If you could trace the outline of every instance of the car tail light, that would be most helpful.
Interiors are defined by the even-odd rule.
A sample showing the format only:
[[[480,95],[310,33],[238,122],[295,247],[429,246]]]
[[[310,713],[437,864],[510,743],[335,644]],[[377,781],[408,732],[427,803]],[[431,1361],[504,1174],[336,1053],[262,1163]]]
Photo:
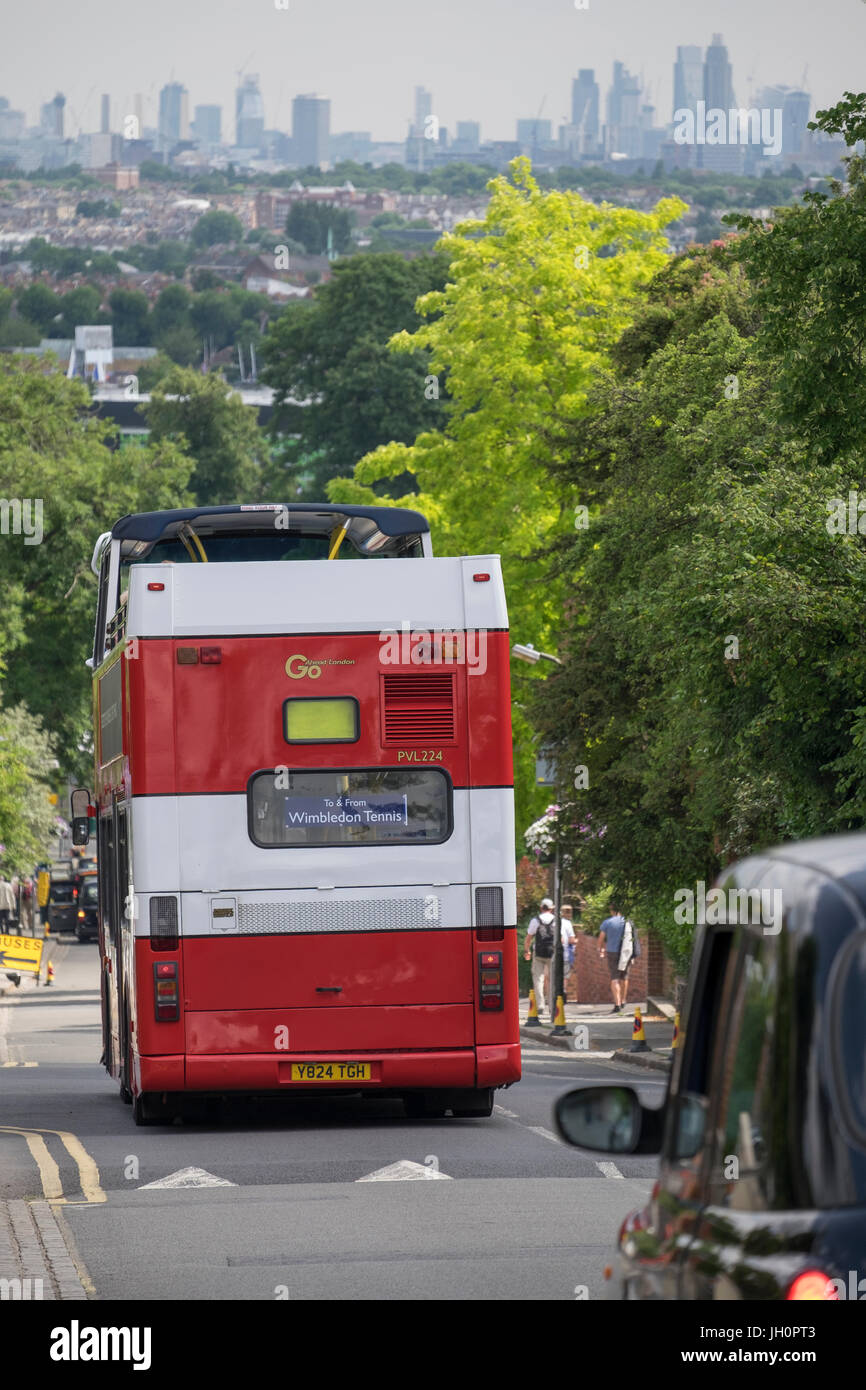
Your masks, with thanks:
[[[162,582],[148,582],[147,587],[148,591],[155,592],[162,592],[165,588],[165,584]]]
[[[150,898],[150,927],[151,949],[156,951],[176,950],[178,943],[178,922],[177,899],[173,896],[156,896]]]
[[[157,1021],[179,1021],[179,987],[177,962],[173,961],[155,963],[153,967],[154,979],[155,1017]]]
[[[84,919],[85,915],[85,911],[79,908],[77,915],[78,919]]]
[[[833,1282],[824,1272],[816,1269],[811,1269],[802,1272],[792,1281],[785,1296],[787,1301],[838,1301],[839,1297],[838,1291]]]
[[[479,999],[481,1009],[485,1011],[501,1011],[503,1007],[503,972],[501,952],[483,952],[478,955],[479,975]]]
[[[200,649],[200,658],[201,664],[221,664],[221,647],[217,646],[202,646]]]
[[[474,573],[473,578],[474,582],[490,582],[490,574],[485,572],[480,573]]]

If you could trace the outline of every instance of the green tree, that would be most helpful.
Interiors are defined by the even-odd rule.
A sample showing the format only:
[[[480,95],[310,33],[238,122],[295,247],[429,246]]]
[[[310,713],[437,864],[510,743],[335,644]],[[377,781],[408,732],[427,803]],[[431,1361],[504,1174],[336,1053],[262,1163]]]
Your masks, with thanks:
[[[222,244],[232,244],[243,239],[243,224],[233,213],[224,210],[214,209],[203,214],[196,222],[191,235],[192,244],[197,248]]]
[[[862,255],[866,230],[866,160],[859,152],[845,159],[848,187],[832,180],[830,194],[806,193],[803,205],[779,211],[769,227],[745,216],[728,218],[746,232],[737,249],[755,285],[756,298],[762,317],[762,348],[775,359],[780,375],[778,406],[782,418],[804,433],[816,455],[826,460],[852,449],[861,457],[866,446],[866,258]],[[842,102],[818,114],[809,127],[842,137],[852,151],[866,138],[866,94],[846,92]]]
[[[330,232],[334,250],[342,255],[350,246],[353,218],[347,210],[328,205],[306,201],[299,201],[294,203],[288,215],[285,228],[287,235],[303,245],[309,255],[322,255],[328,248],[328,237]]]
[[[149,304],[146,295],[139,291],[116,289],[109,295],[109,306],[111,311],[113,328],[113,338],[115,345],[134,346],[148,346],[150,341]]]
[[[56,810],[49,800],[57,761],[54,742],[39,719],[31,715],[24,705],[0,709],[0,870],[8,876],[31,873],[34,865],[49,853],[56,835]]]
[[[93,325],[105,322],[107,316],[101,312],[101,292],[91,285],[82,285],[63,295],[60,301],[62,313],[61,327],[62,331],[58,336],[73,338],[77,326]]]
[[[388,338],[401,329],[415,330],[421,322],[414,308],[420,295],[445,286],[447,259],[427,254],[408,261],[393,253],[355,256],[336,263],[331,279],[318,288],[312,300],[288,306],[270,326],[263,345],[265,364],[263,380],[277,391],[274,425],[281,438],[282,459],[273,481],[274,495],[295,496],[299,487],[307,500],[322,500],[328,480],[351,469],[364,453],[392,439],[409,444],[421,430],[440,419],[442,407],[425,382],[429,372],[429,354],[422,349],[398,358],[387,349]],[[445,393],[444,384],[433,383],[441,398]],[[291,401],[309,401],[305,406],[291,405]]]
[[[60,298],[47,286],[40,282],[34,282],[17,295],[16,308],[18,315],[34,325],[46,337],[61,336],[57,330],[57,320],[61,314]]]
[[[218,376],[177,369],[159,383],[144,411],[153,442],[173,442],[193,459],[195,466],[190,482],[196,504],[209,505],[224,503],[258,502],[268,500],[262,494],[262,465],[267,456],[267,448],[254,414]]]
[[[568,524],[570,500],[553,481],[543,484],[545,464],[553,474],[568,438],[568,426],[587,412],[588,391],[630,318],[637,294],[666,260],[663,228],[684,210],[677,200],[662,200],[651,214],[590,203],[574,192],[540,192],[525,158],[511,164],[511,178],[495,178],[485,221],[465,223],[441,243],[451,260],[446,289],[425,295],[416,309],[428,321],[413,334],[399,332],[390,343],[394,352],[429,350],[431,375],[446,379],[450,398],[444,427],[436,420],[410,445],[391,441],[359,461],[351,480],[337,479],[328,486],[333,500],[372,499],[376,485],[393,489],[394,499],[417,507],[431,519],[439,554],[501,553],[509,600],[510,624],[517,638],[546,650],[560,619],[563,581],[538,584],[544,556]],[[526,677],[515,680],[518,807],[519,820],[537,805],[533,772],[534,750],[520,706],[528,695]],[[407,496],[398,481],[407,473],[416,477],[420,496]]]
[[[866,666],[859,634],[866,587],[866,554],[859,536],[829,534],[826,499],[848,496],[850,463],[813,461],[806,441],[779,422],[779,364],[764,354],[760,305],[727,246],[680,256],[656,276],[643,309],[614,352],[617,366],[599,378],[555,475],[569,484],[583,523],[559,549],[553,569],[567,584],[559,652],[564,662],[532,703],[532,722],[567,774],[565,818],[576,862],[589,884],[611,883],[644,925],[656,925],[682,967],[688,955],[693,927],[674,920],[675,891],[712,879],[729,861],[774,842],[862,824],[865,812]]]
[[[5,700],[10,707],[22,704],[42,720],[55,739],[62,771],[88,775],[85,749],[90,721],[90,675],[83,663],[92,646],[95,583],[89,564],[96,537],[125,513],[183,505],[192,464],[175,445],[165,440],[117,453],[110,427],[93,417],[90,393],[82,383],[67,380],[57,359],[0,356],[0,498],[30,501],[17,530],[13,511],[7,533],[1,535],[2,565],[0,572],[0,654],[5,662]]]

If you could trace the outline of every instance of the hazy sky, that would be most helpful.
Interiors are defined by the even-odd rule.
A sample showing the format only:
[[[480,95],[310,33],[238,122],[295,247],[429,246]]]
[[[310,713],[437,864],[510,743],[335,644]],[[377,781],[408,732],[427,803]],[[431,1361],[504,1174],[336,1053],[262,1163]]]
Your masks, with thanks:
[[[0,0],[0,91],[35,124],[40,104],[60,89],[67,97],[67,134],[99,128],[99,94],[111,93],[113,130],[138,91],[145,97],[144,122],[155,125],[158,89],[172,78],[187,86],[190,104],[222,104],[224,136],[234,137],[234,93],[237,69],[260,74],[267,128],[290,129],[292,96],[311,91],[332,99],[332,130],[370,130],[375,140],[403,140],[417,83],[433,90],[435,115],[453,132],[457,119],[480,119],[483,138],[514,139],[514,119],[540,115],[557,125],[569,114],[571,82],[579,67],[593,67],[604,97],[615,57],[646,79],[661,122],[671,120],[672,68],[677,43],[706,46],[718,31],[730,50],[737,101],[746,102],[754,86],[770,83],[800,85],[808,64],[807,86],[817,108],[832,104],[846,90],[866,87],[866,0],[588,0],[589,9],[577,10],[574,0],[241,0],[146,0],[116,5],[103,0]]]

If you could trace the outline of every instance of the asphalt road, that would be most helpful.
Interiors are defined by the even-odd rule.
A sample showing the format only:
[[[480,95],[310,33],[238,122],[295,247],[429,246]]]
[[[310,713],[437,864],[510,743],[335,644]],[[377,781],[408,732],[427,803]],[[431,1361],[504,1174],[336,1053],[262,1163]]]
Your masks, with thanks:
[[[29,980],[0,999],[0,1198],[58,1199],[98,1299],[543,1299],[605,1296],[604,1272],[622,1216],[646,1200],[657,1160],[624,1157],[614,1163],[567,1146],[554,1135],[554,1099],[576,1082],[629,1080],[650,1103],[663,1095],[665,1076],[618,1066],[607,1060],[525,1044],[523,1081],[498,1094],[493,1118],[409,1121],[398,1102],[343,1099],[235,1103],[199,1124],[177,1123],[169,1128],[137,1128],[101,1066],[97,947],[53,941],[56,980],[50,990]],[[203,1170],[200,1187],[150,1187],[188,1169]],[[420,1180],[384,1181],[372,1175],[396,1163],[416,1166],[397,1170]]]

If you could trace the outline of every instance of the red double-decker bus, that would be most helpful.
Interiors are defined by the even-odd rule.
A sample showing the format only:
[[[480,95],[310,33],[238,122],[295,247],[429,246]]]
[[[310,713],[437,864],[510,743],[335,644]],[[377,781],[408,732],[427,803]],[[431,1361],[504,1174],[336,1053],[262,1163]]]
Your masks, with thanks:
[[[104,1062],[139,1124],[171,1119],[191,1094],[361,1092],[401,1096],[410,1115],[490,1115],[494,1089],[519,1079],[515,878],[507,617],[498,556],[434,558],[426,518],[403,509],[336,505],[206,507],[127,516],[97,541],[98,605],[92,658]]]

